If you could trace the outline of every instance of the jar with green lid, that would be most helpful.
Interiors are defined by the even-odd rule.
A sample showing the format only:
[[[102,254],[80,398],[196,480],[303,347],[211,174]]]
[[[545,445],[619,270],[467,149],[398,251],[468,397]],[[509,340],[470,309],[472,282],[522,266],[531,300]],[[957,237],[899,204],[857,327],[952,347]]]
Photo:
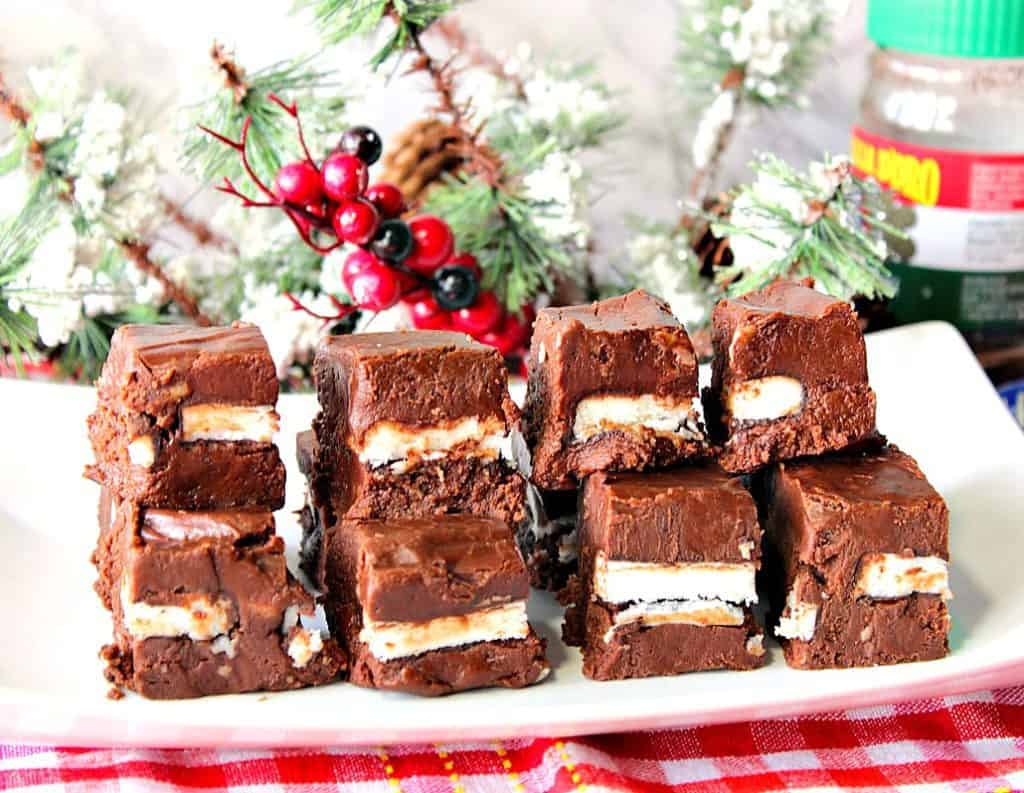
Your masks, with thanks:
[[[957,325],[980,354],[1004,358],[1017,348],[1024,363],[1024,0],[868,0],[868,35],[878,47],[871,56],[869,76],[850,150],[855,168],[891,188],[901,200],[915,207],[906,259],[893,266],[901,282],[890,309],[899,322],[942,318]]]

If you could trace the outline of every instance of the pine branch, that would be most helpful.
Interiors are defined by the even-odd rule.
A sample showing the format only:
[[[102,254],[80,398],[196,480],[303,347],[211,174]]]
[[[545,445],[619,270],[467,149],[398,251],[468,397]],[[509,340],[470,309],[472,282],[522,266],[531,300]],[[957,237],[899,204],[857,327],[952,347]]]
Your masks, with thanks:
[[[550,291],[554,285],[552,274],[559,270],[568,271],[570,261],[564,249],[552,243],[537,225],[536,220],[544,215],[548,208],[545,204],[533,201],[505,190],[495,188],[479,177],[466,174],[452,178],[432,190],[427,200],[426,209],[445,218],[452,228],[461,249],[476,256],[484,273],[483,288],[494,289],[510,311],[516,311],[542,291]]]
[[[759,179],[737,191],[728,220],[707,213],[713,232],[720,237],[728,236],[734,259],[730,266],[718,269],[718,280],[737,296],[781,278],[812,277],[834,296],[846,299],[861,295],[872,299],[894,295],[894,281],[886,265],[888,250],[886,236],[905,237],[903,231],[885,220],[886,198],[877,183],[854,176],[846,159],[828,159],[822,164],[813,164],[808,173],[801,173],[772,155],[764,155],[751,165]]]
[[[451,51],[465,58],[469,65],[484,69],[503,81],[513,86],[517,98],[525,101],[527,97],[524,83],[520,74],[510,73],[503,61],[481,45],[478,41],[468,34],[455,18],[447,16],[438,20],[431,29],[439,34]]]
[[[347,39],[370,36],[387,17],[394,21],[394,28],[384,43],[371,57],[370,65],[375,69],[395,56],[410,48],[411,39],[424,31],[455,7],[461,0],[298,0],[297,7],[310,10],[326,44],[335,45]]]
[[[123,253],[135,266],[139,271],[155,279],[163,287],[165,296],[179,307],[185,315],[191,318],[200,326],[208,326],[215,324],[200,309],[196,300],[187,290],[174,282],[150,256],[150,246],[146,243],[134,240],[121,240],[119,245]]]
[[[53,220],[54,201],[38,182],[33,188],[25,204],[17,216],[0,225],[0,347],[11,352],[20,374],[23,362],[22,357],[33,350],[37,335],[35,321],[21,305],[11,308],[11,294],[5,294],[5,288],[19,277],[30,261],[43,236],[51,229]]]
[[[162,197],[161,202],[163,209],[169,220],[189,233],[202,246],[214,246],[226,250],[234,250],[236,246],[233,242],[217,232],[211,226],[186,212],[184,207],[167,197]]]
[[[199,129],[213,129],[230,138],[239,138],[245,119],[250,118],[249,155],[257,172],[271,179],[283,163],[299,156],[294,133],[294,122],[280,104],[271,99],[271,95],[279,96],[287,103],[301,102],[307,110],[307,118],[314,116],[335,129],[347,99],[334,93],[341,87],[333,72],[315,65],[316,56],[279,61],[259,70],[249,71],[243,68],[218,44],[211,51],[213,66],[224,78],[223,87],[206,100],[191,107],[189,130],[186,134],[182,154],[185,167],[207,183],[225,177],[234,180],[244,179],[245,175],[238,158]],[[325,99],[315,94],[329,90],[330,98]]]

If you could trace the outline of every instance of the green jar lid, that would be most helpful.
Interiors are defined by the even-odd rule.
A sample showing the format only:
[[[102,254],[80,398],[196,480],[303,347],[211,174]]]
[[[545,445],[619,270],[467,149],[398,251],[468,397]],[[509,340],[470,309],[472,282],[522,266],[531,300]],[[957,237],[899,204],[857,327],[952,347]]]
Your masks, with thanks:
[[[1024,57],[1024,0],[869,0],[867,29],[869,37],[881,47],[915,53],[957,57],[1002,58]]]

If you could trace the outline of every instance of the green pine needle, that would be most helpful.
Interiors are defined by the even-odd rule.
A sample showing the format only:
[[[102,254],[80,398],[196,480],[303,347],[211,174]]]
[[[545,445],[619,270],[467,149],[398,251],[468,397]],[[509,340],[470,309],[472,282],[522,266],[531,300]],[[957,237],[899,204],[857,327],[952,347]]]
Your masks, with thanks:
[[[821,184],[772,155],[763,155],[750,165],[770,187],[763,190],[760,182],[741,187],[733,196],[733,211],[728,220],[706,215],[716,236],[733,238],[748,237],[776,249],[776,258],[752,264],[736,258],[730,267],[720,269],[717,274],[719,281],[728,284],[728,293],[738,295],[760,288],[777,279],[812,277],[830,294],[846,299],[861,295],[869,298],[892,297],[895,293],[895,281],[886,266],[887,251],[886,237],[905,238],[905,233],[887,221],[885,194],[877,183],[848,174],[831,194],[823,196]],[[809,223],[807,217],[793,217],[791,206],[794,195],[808,203],[821,202],[822,209]],[[774,200],[779,189],[787,192],[786,207]],[[736,203],[742,196],[744,205],[742,212],[736,212]],[[780,237],[789,240],[788,246],[780,245]],[[833,165],[826,157],[825,167]]]
[[[285,101],[298,103],[311,149],[316,138],[314,124],[317,119],[332,120],[335,125],[344,110],[346,98],[333,93],[340,87],[334,72],[314,66],[315,55],[293,60],[283,60],[244,75],[248,91],[241,102],[237,102],[231,90],[225,87],[206,100],[188,108],[190,119],[184,140],[182,156],[185,167],[205,181],[214,181],[226,177],[247,186],[248,180],[237,152],[197,128],[201,125],[235,140],[239,139],[245,118],[251,116],[248,142],[248,157],[260,178],[269,183],[283,163],[298,157],[300,153],[294,120],[267,97],[274,92]],[[316,94],[328,90],[327,99]]]
[[[453,230],[461,251],[470,253],[476,257],[484,273],[482,287],[496,291],[501,300],[510,311],[517,311],[540,292],[551,290],[554,286],[552,275],[557,271],[569,272],[570,262],[564,249],[552,243],[534,221],[548,210],[547,205],[502,189],[495,189],[477,177],[461,176],[447,179],[445,183],[432,189],[426,203],[426,210],[444,217]]]
[[[376,68],[407,48],[413,38],[455,7],[460,0],[297,0],[296,7],[310,9],[325,44],[334,45],[355,37],[367,37],[376,31],[386,17],[391,17],[395,23],[394,29],[371,58],[370,65]]]

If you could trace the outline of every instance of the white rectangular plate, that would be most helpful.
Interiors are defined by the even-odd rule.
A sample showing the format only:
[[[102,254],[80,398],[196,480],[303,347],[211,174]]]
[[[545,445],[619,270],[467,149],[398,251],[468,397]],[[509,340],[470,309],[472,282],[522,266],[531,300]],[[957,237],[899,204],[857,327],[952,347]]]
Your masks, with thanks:
[[[868,339],[870,374],[879,399],[879,427],[914,456],[951,506],[953,652],[945,660],[886,668],[804,672],[787,669],[778,647],[771,645],[767,666],[754,672],[718,672],[598,684],[581,677],[579,653],[560,643],[560,610],[548,595],[534,595],[530,614],[547,640],[554,673],[546,683],[523,691],[487,690],[434,699],[370,691],[343,684],[294,692],[219,697],[187,701],[108,700],[96,651],[110,636],[109,619],[91,590],[94,572],[88,560],[95,538],[96,486],[80,478],[83,465],[90,457],[83,423],[96,398],[92,389],[0,380],[0,605],[7,629],[0,645],[0,740],[53,742],[65,745],[283,746],[474,740],[532,735],[563,735],[642,729],[781,716],[961,692],[1024,681],[1024,439],[957,332],[944,324],[928,323],[873,335]],[[288,509],[278,514],[279,528],[294,555],[298,530],[291,511],[302,504],[303,481],[292,463],[295,431],[307,427],[316,407],[312,395],[283,397],[282,455],[289,461]]]

